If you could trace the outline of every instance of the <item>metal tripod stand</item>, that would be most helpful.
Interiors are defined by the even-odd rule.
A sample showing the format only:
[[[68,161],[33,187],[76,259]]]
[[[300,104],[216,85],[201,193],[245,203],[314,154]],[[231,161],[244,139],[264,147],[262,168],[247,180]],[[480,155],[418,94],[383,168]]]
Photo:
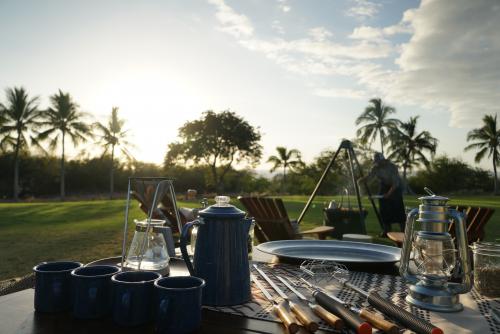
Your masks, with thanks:
[[[336,159],[342,149],[346,151],[348,156],[349,166],[351,176],[356,195],[359,210],[360,218],[363,223],[363,227],[365,230],[364,218],[362,210],[361,198],[358,185],[356,181],[353,161],[355,163],[360,177],[364,177],[358,160],[355,154],[351,141],[347,140],[343,140],[327,166],[308,200],[297,221],[300,223],[314,199],[320,187],[324,181],[329,171],[335,162]],[[385,231],[379,212],[374,202],[370,191],[364,178],[363,179],[363,184],[368,194],[372,206],[381,227],[383,231]]]

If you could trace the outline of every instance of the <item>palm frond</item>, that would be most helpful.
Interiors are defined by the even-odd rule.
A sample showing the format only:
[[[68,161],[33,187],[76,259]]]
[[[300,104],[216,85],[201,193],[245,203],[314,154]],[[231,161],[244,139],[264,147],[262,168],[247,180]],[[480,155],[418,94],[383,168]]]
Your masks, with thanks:
[[[129,149],[135,147],[127,138],[129,135],[129,130],[122,129],[125,123],[125,120],[119,118],[118,113],[118,107],[113,107],[106,126],[99,122],[95,122],[92,126],[90,133],[92,138],[97,138],[99,144],[104,147],[105,155],[108,151],[110,146],[114,146],[118,148],[122,154],[129,159],[134,159]]]
[[[500,148],[500,131],[497,127],[497,116],[495,113],[495,116],[491,115],[485,115],[482,120],[483,124],[481,128],[477,128],[472,130],[468,132],[467,137],[467,141],[474,141],[463,149],[465,150],[463,151],[478,150],[480,151],[475,154],[475,161],[480,162],[488,153],[488,157],[495,159],[498,155],[498,151]]]
[[[277,169],[282,166],[282,161],[279,157],[275,156],[270,156],[267,161],[269,163],[270,163],[274,164],[270,171],[272,173]]]
[[[478,152],[477,152],[474,158],[475,162],[478,163],[482,160],[488,151],[488,147],[485,147]]]

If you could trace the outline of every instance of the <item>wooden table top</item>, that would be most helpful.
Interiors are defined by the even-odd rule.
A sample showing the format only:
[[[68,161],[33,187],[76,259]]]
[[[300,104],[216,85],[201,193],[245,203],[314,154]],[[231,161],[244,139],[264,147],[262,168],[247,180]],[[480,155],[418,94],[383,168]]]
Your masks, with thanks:
[[[28,289],[0,297],[0,334],[49,334],[90,333],[95,334],[104,332],[108,334],[117,333],[123,334],[130,333],[154,333],[153,325],[131,328],[125,328],[117,325],[109,318],[98,320],[84,320],[74,319],[69,312],[62,314],[42,314],[34,311],[34,289]],[[286,333],[283,326],[279,323],[255,319],[224,313],[204,309],[202,315],[202,326],[196,333]],[[171,276],[186,275],[187,271],[182,261],[171,261]],[[307,333],[304,329],[298,333]],[[318,331],[315,333],[329,333],[322,331]]]
[[[34,311],[33,307],[34,289],[29,289],[0,297],[0,334],[49,334],[90,333],[94,334],[101,333],[117,334],[138,333],[154,333],[153,325],[131,328],[119,327],[109,318],[98,320],[80,320],[72,318],[71,313],[59,314],[41,314]],[[239,316],[207,310],[203,310],[202,326],[196,333],[218,333],[222,334],[231,333],[285,333],[283,327],[278,323],[247,318]],[[319,331],[315,333],[327,333]]]

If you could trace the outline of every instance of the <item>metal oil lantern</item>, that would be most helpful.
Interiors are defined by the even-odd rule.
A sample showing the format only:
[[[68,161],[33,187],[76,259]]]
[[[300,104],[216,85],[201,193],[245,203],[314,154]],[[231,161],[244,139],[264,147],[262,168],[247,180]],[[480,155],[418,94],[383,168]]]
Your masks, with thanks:
[[[405,299],[411,304],[424,309],[441,312],[452,312],[461,311],[463,307],[459,300],[459,295],[468,292],[472,288],[471,271],[466,230],[464,215],[455,210],[451,209],[447,206],[448,198],[436,195],[426,188],[429,196],[420,197],[421,204],[418,209],[413,209],[408,215],[405,231],[405,237],[402,250],[400,270],[400,275],[410,282],[409,293]],[[455,249],[454,242],[448,231],[451,221],[454,221],[457,249]],[[413,260],[416,267],[416,273],[410,273],[410,260]],[[461,279],[459,283],[449,282],[452,277]],[[421,229],[415,229],[418,222]],[[409,258],[413,251],[413,259]]]

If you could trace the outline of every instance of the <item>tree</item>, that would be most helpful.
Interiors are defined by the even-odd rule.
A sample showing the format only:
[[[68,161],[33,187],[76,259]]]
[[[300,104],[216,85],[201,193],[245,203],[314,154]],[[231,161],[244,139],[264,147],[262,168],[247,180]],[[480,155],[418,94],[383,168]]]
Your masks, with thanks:
[[[13,146],[14,154],[14,163],[13,194],[14,200],[18,201],[19,191],[19,155],[22,149],[28,145],[28,135],[33,145],[40,146],[35,135],[37,134],[36,130],[40,127],[40,120],[41,114],[38,108],[38,97],[29,98],[28,94],[23,87],[6,88],[6,93],[7,101],[6,105],[0,104],[0,109],[2,114],[3,122],[1,133],[5,136],[1,142],[9,141]]]
[[[100,142],[104,147],[104,151],[103,156],[110,152],[111,153],[110,172],[110,192],[109,196],[112,200],[114,189],[115,148],[118,148],[123,155],[132,160],[133,158],[128,148],[133,145],[127,140],[128,134],[128,130],[124,130],[125,120],[118,118],[118,107],[113,107],[110,118],[109,119],[107,125],[98,122],[94,124],[95,128],[100,132]]]
[[[466,147],[465,151],[474,149],[479,150],[475,156],[475,160],[477,163],[481,161],[488,152],[488,158],[491,158],[493,163],[494,181],[494,193],[498,194],[497,164],[500,163],[500,130],[497,126],[497,115],[485,115],[482,120],[484,125],[480,128],[471,130],[467,135],[467,141],[475,141]]]
[[[218,192],[223,191],[223,183],[225,175],[230,169],[233,163],[247,162],[251,164],[257,163],[262,155],[262,148],[259,142],[261,138],[260,132],[239,116],[228,110],[217,113],[210,110],[203,113],[200,119],[185,123],[179,130],[179,136],[182,141],[169,144],[165,162],[166,167],[180,161],[197,164],[201,162],[209,166],[213,183]]]
[[[425,193],[424,187],[432,185],[432,190],[437,193],[463,192],[469,194],[486,192],[493,189],[493,185],[491,181],[491,177],[487,171],[479,168],[473,168],[462,160],[455,158],[450,158],[445,155],[441,155],[432,160],[430,168],[424,169],[418,171],[408,178],[408,182],[412,189],[420,194]]]
[[[5,153],[9,150],[7,149],[14,147],[15,141],[15,139],[10,135],[11,131],[6,127],[8,119],[7,118],[7,112],[2,108],[0,108],[0,151],[1,153]]]
[[[81,120],[86,116],[78,110],[79,106],[73,100],[69,93],[63,93],[60,89],[57,94],[52,95],[50,98],[51,107],[42,113],[44,120],[40,123],[48,129],[40,133],[39,140],[45,140],[55,133],[57,134],[50,139],[50,149],[55,150],[60,141],[62,148],[60,166],[60,196],[63,201],[65,197],[65,140],[68,135],[74,146],[87,140],[86,136],[90,135],[91,131],[89,126]]]
[[[283,168],[282,191],[285,192],[286,190],[286,172],[287,168],[291,169],[292,171],[305,164],[301,160],[301,155],[300,151],[296,149],[292,149],[288,151],[286,147],[279,146],[275,148],[278,153],[278,156],[273,155],[268,158],[267,162],[273,164],[273,166],[270,170],[271,173],[277,169],[281,167]]]
[[[394,107],[384,104],[380,98],[374,98],[369,101],[372,104],[367,106],[362,114],[356,119],[355,124],[358,125],[365,123],[365,124],[357,130],[357,136],[360,137],[362,143],[366,144],[367,143],[372,144],[378,135],[380,142],[382,155],[384,152],[384,145],[387,144],[388,135],[400,122],[398,119],[388,118],[390,114],[397,112]]]
[[[407,182],[407,171],[411,171],[413,167],[416,167],[423,163],[427,168],[431,164],[425,155],[425,150],[432,155],[434,155],[436,151],[438,140],[431,135],[429,131],[423,131],[418,134],[416,128],[417,126],[418,116],[409,118],[409,121],[400,123],[399,127],[391,132],[391,143],[389,147],[390,154],[388,158],[400,164],[403,169],[403,179]]]

